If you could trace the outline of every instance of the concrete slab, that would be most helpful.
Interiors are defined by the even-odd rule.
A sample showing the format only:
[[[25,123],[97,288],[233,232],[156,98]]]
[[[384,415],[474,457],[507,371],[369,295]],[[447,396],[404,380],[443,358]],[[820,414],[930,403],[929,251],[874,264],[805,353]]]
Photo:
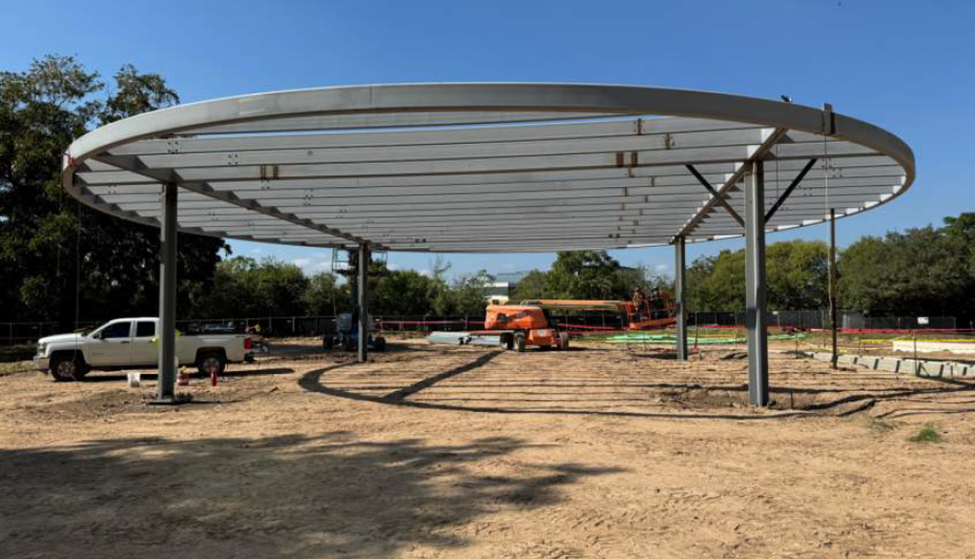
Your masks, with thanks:
[[[912,353],[916,351],[919,353],[944,352],[949,352],[959,354],[975,354],[975,342],[943,342],[902,340],[892,341],[894,351],[899,351]]]

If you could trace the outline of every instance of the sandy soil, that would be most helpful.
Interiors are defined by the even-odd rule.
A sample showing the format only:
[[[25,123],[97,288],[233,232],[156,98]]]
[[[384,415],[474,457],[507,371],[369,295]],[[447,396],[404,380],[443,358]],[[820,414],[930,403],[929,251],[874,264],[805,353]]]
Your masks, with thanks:
[[[429,346],[421,342],[401,342],[369,364],[353,364],[348,356],[326,356],[297,343],[276,346],[278,354],[251,366],[234,367],[215,389],[199,378],[188,387],[198,403],[172,408],[143,405],[153,390],[154,380],[129,390],[122,374],[94,374],[83,383],[54,383],[38,372],[0,376],[0,557],[459,557],[463,558],[678,557],[975,557],[975,381],[934,381],[855,370],[831,372],[822,363],[779,354],[772,361],[775,406],[764,412],[745,407],[746,361],[713,351],[703,360],[681,363],[655,350],[593,347],[565,352],[509,353],[490,348]],[[924,425],[941,434],[940,443],[911,442]]]

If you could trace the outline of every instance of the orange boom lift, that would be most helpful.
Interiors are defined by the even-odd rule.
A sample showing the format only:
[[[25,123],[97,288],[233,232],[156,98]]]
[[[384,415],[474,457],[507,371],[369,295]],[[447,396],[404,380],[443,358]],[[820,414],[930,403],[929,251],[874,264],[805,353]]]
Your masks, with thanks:
[[[489,305],[486,312],[485,331],[499,334],[501,346],[521,352],[531,345],[546,349],[567,349],[569,344],[568,332],[554,330],[549,311],[554,310],[583,311],[608,311],[626,313],[628,330],[648,330],[664,328],[676,323],[674,300],[672,296],[661,292],[650,298],[645,299],[641,306],[629,301],[595,300],[538,300],[524,301],[518,304]]]

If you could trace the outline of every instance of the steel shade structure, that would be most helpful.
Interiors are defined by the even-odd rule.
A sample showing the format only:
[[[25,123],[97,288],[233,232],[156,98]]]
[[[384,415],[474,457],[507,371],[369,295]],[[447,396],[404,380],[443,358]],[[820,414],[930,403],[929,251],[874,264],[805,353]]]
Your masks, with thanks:
[[[167,214],[161,194],[168,184],[178,187],[177,226],[180,232],[313,247],[430,252],[547,252],[560,250],[646,247],[740,236],[747,230],[745,185],[755,162],[764,163],[764,192],[750,210],[769,214],[757,234],[823,222],[833,208],[841,218],[882,204],[902,194],[914,181],[914,155],[898,137],[872,125],[834,112],[782,102],[706,92],[625,86],[542,84],[414,84],[326,88],[258,94],[184,105],[131,117],[102,127],[73,142],[64,156],[63,187],[85,204],[128,220],[158,226]]]

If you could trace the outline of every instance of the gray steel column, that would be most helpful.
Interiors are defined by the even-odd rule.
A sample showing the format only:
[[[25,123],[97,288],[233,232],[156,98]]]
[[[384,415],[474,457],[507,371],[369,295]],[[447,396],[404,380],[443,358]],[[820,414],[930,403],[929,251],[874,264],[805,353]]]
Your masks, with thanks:
[[[686,244],[684,236],[678,236],[674,244],[675,248],[675,312],[677,319],[677,331],[676,352],[678,360],[688,360],[687,329],[686,288],[685,282],[686,262]]]
[[[170,401],[174,399],[176,375],[175,370],[176,337],[175,333],[176,303],[177,220],[177,196],[178,188],[176,184],[170,183],[164,186],[161,237],[160,264],[160,289],[159,322],[157,328],[157,336],[159,340],[159,352],[158,387],[157,400],[162,401]]]
[[[837,309],[837,281],[836,258],[836,231],[835,226],[836,216],[834,208],[830,208],[829,245],[829,300],[830,322],[832,342],[832,347],[831,368],[838,369]]]
[[[764,168],[762,160],[751,162],[751,168],[745,178],[746,288],[746,318],[748,357],[749,401],[752,406],[766,406],[769,402],[766,292],[766,277],[764,205]]]
[[[369,253],[367,245],[361,244],[358,249],[358,265],[357,278],[358,286],[357,301],[359,321],[358,328],[358,362],[366,362],[368,359],[368,344],[369,328],[368,289]]]

